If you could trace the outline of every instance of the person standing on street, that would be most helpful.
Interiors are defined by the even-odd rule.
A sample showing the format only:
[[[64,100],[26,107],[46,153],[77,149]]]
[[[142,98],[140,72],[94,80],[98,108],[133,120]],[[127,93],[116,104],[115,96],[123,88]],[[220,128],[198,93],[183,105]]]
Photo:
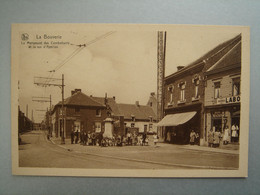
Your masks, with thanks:
[[[155,147],[158,141],[158,135],[155,133],[153,136],[154,141],[153,139],[154,143]]]
[[[71,135],[71,144],[75,143],[74,142],[74,131],[72,126]]]
[[[196,134],[193,129],[190,134],[190,145],[194,145],[196,137]]]
[[[223,140],[223,144],[225,145],[228,144],[230,137],[230,131],[228,126],[228,124],[224,130]]]
[[[214,133],[213,139],[214,137],[214,141],[213,144],[214,142],[213,146],[215,147],[219,147],[220,143],[221,134],[219,130],[215,130],[217,131]]]
[[[209,147],[213,147],[214,137],[214,133],[212,127],[208,133],[208,145]]]

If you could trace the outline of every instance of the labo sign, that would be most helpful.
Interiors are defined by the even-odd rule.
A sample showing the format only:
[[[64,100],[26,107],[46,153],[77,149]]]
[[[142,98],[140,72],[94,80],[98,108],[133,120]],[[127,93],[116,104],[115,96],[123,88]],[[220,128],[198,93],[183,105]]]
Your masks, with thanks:
[[[218,98],[217,100],[217,104],[225,104],[236,103],[240,102],[240,98],[241,100],[240,96],[230,96],[232,97],[222,98]]]
[[[226,98],[226,103],[235,103],[240,102],[240,96],[234,96]]]

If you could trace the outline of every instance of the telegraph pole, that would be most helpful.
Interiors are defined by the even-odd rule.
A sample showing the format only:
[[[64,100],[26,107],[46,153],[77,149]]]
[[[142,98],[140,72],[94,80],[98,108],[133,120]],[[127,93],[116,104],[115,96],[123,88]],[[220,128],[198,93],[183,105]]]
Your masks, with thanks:
[[[43,77],[34,77],[34,84],[45,87],[48,86],[56,86],[60,88],[61,88],[62,98],[62,106],[61,111],[62,115],[61,124],[61,135],[62,133],[61,140],[61,144],[65,144],[65,128],[66,126],[64,125],[65,121],[64,112],[64,86],[65,88],[64,81],[64,74],[62,74],[62,79],[55,78]],[[49,100],[37,100],[41,102],[46,102],[46,101],[50,102],[50,112],[51,110],[51,94]],[[61,80],[61,84],[59,83]]]

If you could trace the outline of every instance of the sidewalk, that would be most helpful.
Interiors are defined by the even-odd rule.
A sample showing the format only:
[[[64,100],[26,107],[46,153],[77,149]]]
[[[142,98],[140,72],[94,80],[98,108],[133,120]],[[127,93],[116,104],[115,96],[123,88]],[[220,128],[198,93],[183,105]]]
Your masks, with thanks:
[[[188,150],[203,151],[219,153],[232,154],[239,154],[239,144],[234,144],[222,145],[221,144],[219,148],[213,148],[205,146],[191,145],[180,145],[164,143],[157,143],[157,147],[154,146],[153,143],[149,143],[149,145],[147,146],[129,146],[115,147],[117,146],[111,147],[90,146],[84,146],[80,144],[71,144],[70,139],[65,139],[65,144],[61,144],[61,142],[60,138],[51,138],[51,140],[54,144],[58,145],[63,148],[69,150],[71,150],[79,152],[86,152],[86,148],[88,148],[88,152],[103,152],[99,150],[104,148],[106,152],[111,151],[118,151],[118,152],[124,149],[124,151],[135,152],[147,151],[152,150],[159,150],[163,149],[164,151],[166,150],[170,150],[168,151],[179,149],[177,148]]]

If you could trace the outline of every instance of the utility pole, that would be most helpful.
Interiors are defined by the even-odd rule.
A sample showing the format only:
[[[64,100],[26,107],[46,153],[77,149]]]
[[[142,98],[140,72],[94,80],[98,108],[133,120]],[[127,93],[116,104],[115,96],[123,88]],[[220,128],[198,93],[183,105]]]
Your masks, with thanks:
[[[164,95],[165,97],[164,91],[164,87],[165,69],[165,64],[166,38],[166,31],[158,31],[158,39],[157,58],[157,120],[160,121],[164,116]],[[157,130],[158,131],[162,134],[162,130],[160,126]]]
[[[50,86],[56,86],[60,88],[61,88],[62,98],[62,106],[61,111],[62,115],[61,130],[61,144],[65,144],[65,128],[66,126],[64,125],[65,121],[64,112],[64,86],[65,88],[64,81],[64,74],[62,74],[62,79],[57,78],[41,77],[34,77],[34,84],[45,87]],[[50,98],[44,97],[42,98],[44,99],[38,99],[39,102],[50,102],[50,114],[51,112],[51,96],[50,94]],[[59,83],[61,80],[61,84]],[[35,101],[37,101],[36,99]]]

